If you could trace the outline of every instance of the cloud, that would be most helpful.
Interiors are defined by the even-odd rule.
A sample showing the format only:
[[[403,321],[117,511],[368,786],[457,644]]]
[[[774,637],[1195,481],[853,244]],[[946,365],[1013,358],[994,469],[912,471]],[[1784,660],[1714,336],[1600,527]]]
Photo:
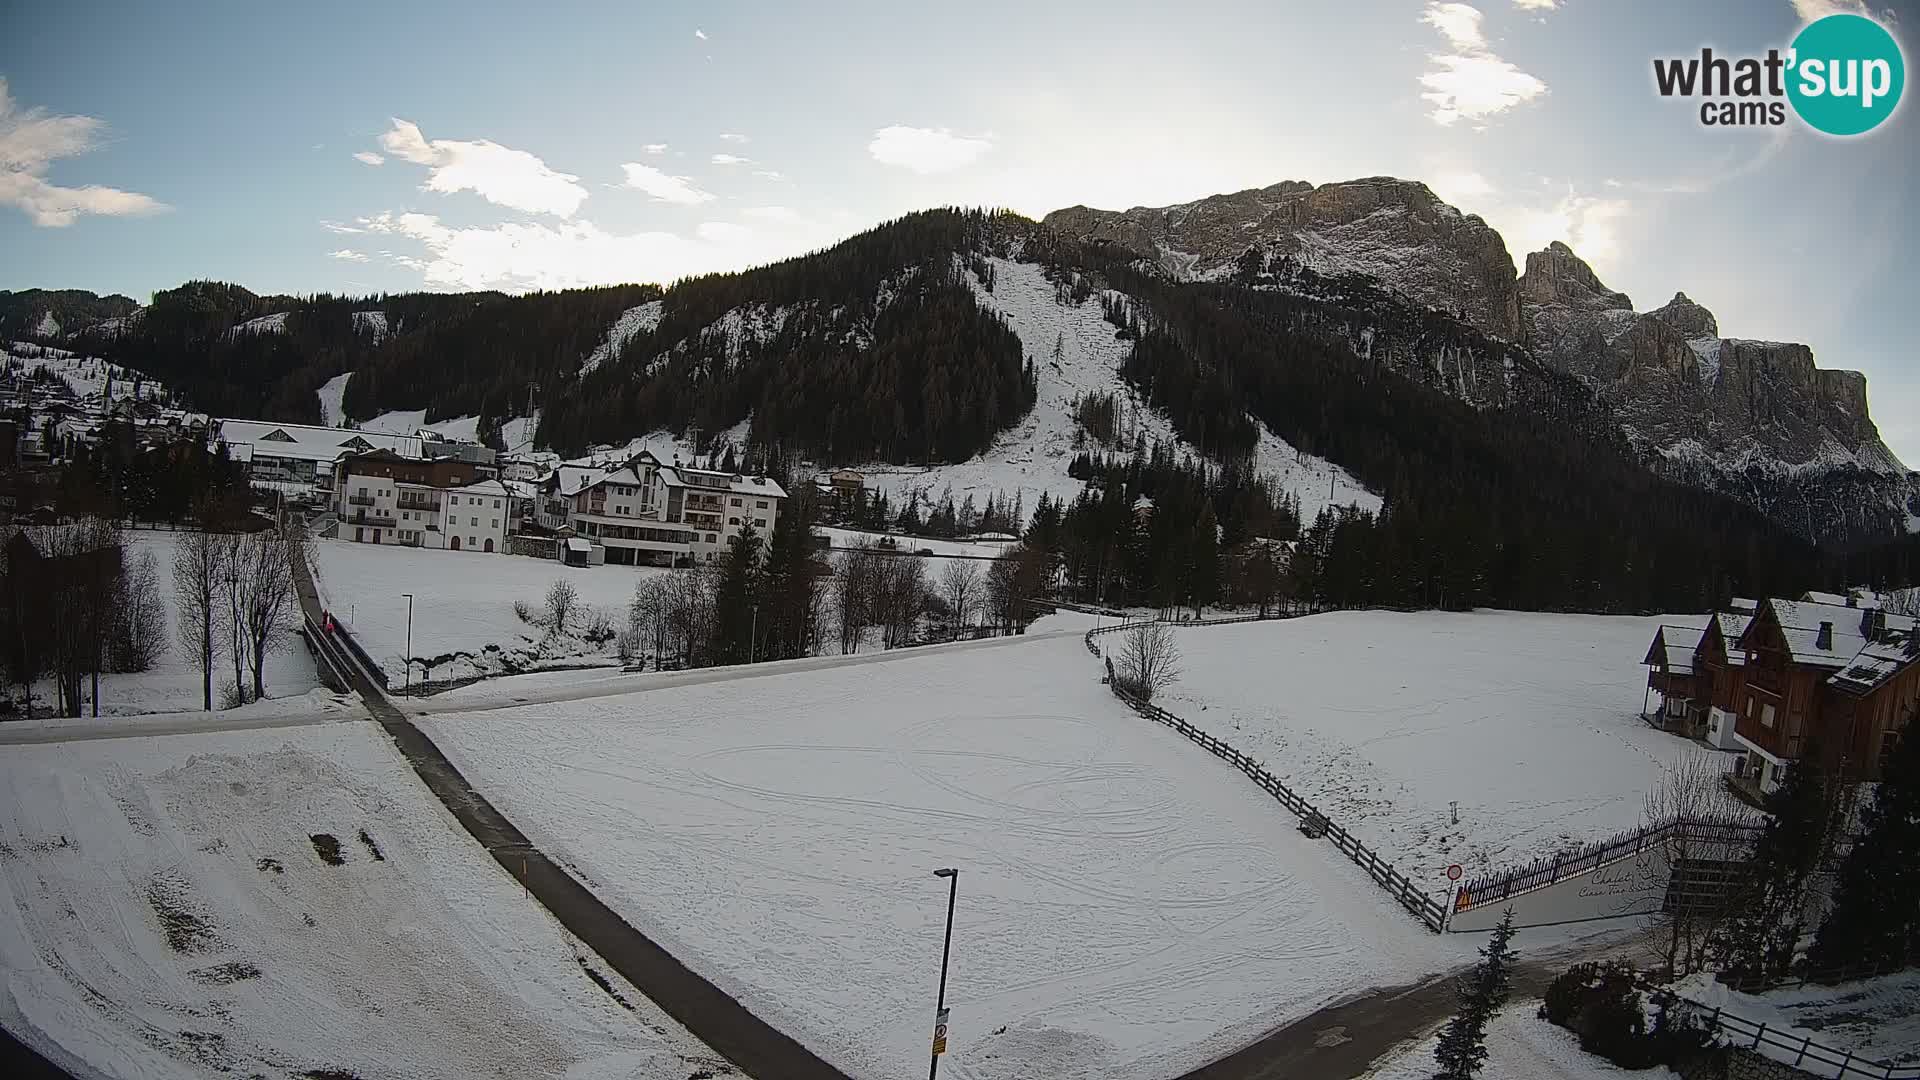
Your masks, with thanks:
[[[489,141],[426,140],[416,124],[395,118],[391,129],[380,137],[381,146],[392,156],[432,169],[422,189],[449,194],[469,189],[492,203],[529,212],[550,214],[564,218],[572,216],[589,194],[574,175],[552,171],[538,156]]]
[[[693,33],[697,40],[704,41],[708,40],[708,36],[703,29],[696,28]]]
[[[747,135],[738,133],[727,132],[719,134],[718,138],[722,141],[740,144],[744,144],[750,141]]]
[[[718,166],[732,166],[752,163],[751,159],[727,153],[715,153],[710,159],[711,164]]]
[[[668,282],[694,274],[777,260],[822,246],[848,229],[845,220],[822,221],[795,214],[761,213],[752,215],[752,224],[716,221],[701,223],[691,236],[659,231],[625,234],[610,232],[584,219],[548,223],[527,221],[474,227],[450,227],[433,214],[383,213],[357,222],[370,232],[394,236],[419,245],[420,255],[399,251],[382,254],[393,264],[419,272],[430,287],[454,289],[550,289],[633,282]]]
[[[1582,195],[1569,188],[1563,196],[1547,206],[1512,208],[1499,215],[1503,220],[1498,227],[1509,242],[1509,250],[1519,260],[1527,253],[1540,250],[1556,240],[1564,242],[1600,273],[1615,265],[1621,253],[1617,227],[1632,216],[1633,204],[1622,198]]]
[[[369,166],[378,166],[383,164],[385,159],[379,154],[368,151],[363,151],[352,154],[353,158]]]
[[[668,148],[668,144],[662,143],[652,143],[643,145],[643,152],[652,155],[657,155],[665,153]]]
[[[788,207],[775,205],[748,208],[742,211],[743,216],[758,220],[783,224],[802,224],[805,219],[796,211]]]
[[[121,216],[148,214],[168,209],[164,204],[144,194],[97,185],[74,188],[51,184],[44,176],[54,161],[82,155],[96,148],[105,123],[95,118],[75,115],[49,115],[41,108],[19,109],[10,95],[6,80],[0,77],[0,204],[20,207],[35,224],[46,228],[70,226],[80,215]]]
[[[350,249],[339,249],[329,253],[331,258],[339,260],[355,262],[366,262],[369,258],[366,254]]]
[[[1493,194],[1495,189],[1485,176],[1473,170],[1444,170],[1431,176],[1427,185],[1444,200],[1457,206],[1465,202],[1481,199]]]
[[[896,125],[877,130],[868,148],[872,157],[879,163],[903,167],[924,175],[946,172],[964,167],[977,160],[992,148],[990,137],[972,137],[955,135],[949,130]]]
[[[342,223],[322,220],[321,226],[331,232],[345,235],[360,234],[366,232],[364,228]]]
[[[753,175],[757,177],[773,181],[785,181],[785,175],[779,171],[762,169],[763,170],[754,170]]]
[[[1557,9],[1558,0],[1513,0],[1514,6],[1522,10],[1531,11],[1545,11]]]
[[[1418,80],[1427,90],[1420,96],[1433,106],[1431,118],[1441,126],[1450,126],[1460,119],[1483,120],[1548,92],[1544,82],[1491,52],[1481,28],[1482,12],[1468,4],[1429,2],[1420,20],[1436,29],[1454,51],[1427,57],[1433,66]]]
[[[637,163],[625,163],[622,167],[626,175],[625,185],[642,191],[659,201],[685,205],[694,205],[713,200],[713,195],[694,186],[690,177],[672,176],[652,167]]]
[[[1812,22],[1833,14],[1843,13],[1868,14],[1867,5],[1861,0],[1791,0],[1791,5],[1796,14],[1805,22]]]

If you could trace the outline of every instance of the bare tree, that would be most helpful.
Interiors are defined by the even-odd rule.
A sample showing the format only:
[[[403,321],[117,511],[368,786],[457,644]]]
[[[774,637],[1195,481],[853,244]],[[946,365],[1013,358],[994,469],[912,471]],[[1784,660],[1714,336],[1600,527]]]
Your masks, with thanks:
[[[1888,614],[1910,617],[1920,617],[1920,587],[1891,591],[1886,597],[1883,610]]]
[[[883,646],[888,649],[902,647],[912,643],[920,618],[926,609],[927,593],[924,565],[919,558],[893,557],[881,560],[874,582],[872,620],[883,627]]]
[[[1166,624],[1155,621],[1140,624],[1124,632],[1119,650],[1115,676],[1122,690],[1143,700],[1150,700],[1180,677],[1179,652],[1172,629]]]
[[[980,590],[980,573],[975,563],[965,560],[956,560],[949,563],[942,573],[940,581],[941,593],[950,610],[955,627],[969,626],[971,616],[978,605],[978,597]]]
[[[200,530],[181,533],[173,564],[176,607],[176,628],[179,640],[201,670],[203,685],[203,710],[213,710],[213,669],[223,638],[221,620],[223,610],[221,588],[224,548],[219,535]]]
[[[297,604],[292,576],[291,551],[286,537],[277,530],[249,533],[237,551],[243,564],[237,577],[243,591],[239,612],[242,644],[252,683],[252,697],[256,700],[264,696],[264,663],[267,656],[286,647],[291,639],[291,619]]]
[[[1677,977],[1703,970],[1718,930],[1737,911],[1741,890],[1723,875],[1745,855],[1738,841],[1729,841],[1730,829],[1751,817],[1726,785],[1719,755],[1694,753],[1679,760],[1645,796],[1644,811],[1649,829],[1668,827],[1658,834],[1656,852],[1664,858],[1647,862],[1648,888],[1660,892],[1660,947],[1668,970]]]
[[[863,629],[871,622],[876,582],[881,571],[880,556],[863,542],[846,551],[839,561],[834,586],[835,610],[837,614],[841,654],[856,653]]]
[[[147,672],[167,647],[167,620],[165,603],[160,592],[158,558],[149,550],[142,552],[127,568],[117,589],[112,663],[115,670],[126,672]]]
[[[563,635],[569,622],[579,606],[577,589],[566,579],[555,579],[545,597],[547,630],[552,635]]]

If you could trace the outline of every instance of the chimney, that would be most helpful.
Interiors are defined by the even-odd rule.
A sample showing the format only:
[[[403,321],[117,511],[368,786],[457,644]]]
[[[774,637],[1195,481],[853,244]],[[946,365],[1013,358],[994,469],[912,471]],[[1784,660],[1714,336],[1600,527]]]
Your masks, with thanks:
[[[1816,648],[1825,651],[1830,651],[1833,646],[1833,622],[1823,620],[1820,624],[1816,639]]]
[[[1849,608],[1855,608],[1858,604],[1858,597],[1856,593],[1849,591],[1845,600],[1845,606]]]

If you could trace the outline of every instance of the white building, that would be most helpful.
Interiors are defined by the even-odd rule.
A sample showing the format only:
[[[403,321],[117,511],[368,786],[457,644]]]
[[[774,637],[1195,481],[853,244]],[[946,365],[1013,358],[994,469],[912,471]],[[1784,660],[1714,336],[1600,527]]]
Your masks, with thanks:
[[[507,537],[518,530],[520,510],[510,489],[500,481],[479,475],[475,463],[453,459],[417,460],[378,450],[342,457],[334,470],[334,509],[339,518],[333,536],[356,542],[486,552],[506,552]]]
[[[542,521],[551,520],[549,509],[565,509],[565,525],[604,550],[606,563],[672,565],[713,561],[749,526],[767,540],[775,527],[787,492],[772,479],[662,464],[649,453],[644,452],[622,467],[608,471],[562,467],[543,486]]]
[[[296,495],[324,495],[331,492],[334,462],[342,455],[384,449],[404,457],[417,459],[425,456],[421,439],[416,436],[386,435],[339,428],[227,418],[215,419],[210,437],[227,447],[230,458],[246,467],[251,483]]]

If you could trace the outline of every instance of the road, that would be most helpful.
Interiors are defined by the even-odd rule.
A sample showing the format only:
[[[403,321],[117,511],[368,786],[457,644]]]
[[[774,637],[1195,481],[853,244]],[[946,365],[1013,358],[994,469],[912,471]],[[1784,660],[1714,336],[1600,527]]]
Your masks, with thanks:
[[[795,1040],[772,1027],[629,924],[531,842],[461,774],[432,741],[402,713],[357,664],[350,664],[347,679],[426,785],[493,858],[573,934],[703,1043],[757,1080],[850,1080]],[[295,558],[294,577],[303,608],[317,623],[323,612],[305,559]]]

